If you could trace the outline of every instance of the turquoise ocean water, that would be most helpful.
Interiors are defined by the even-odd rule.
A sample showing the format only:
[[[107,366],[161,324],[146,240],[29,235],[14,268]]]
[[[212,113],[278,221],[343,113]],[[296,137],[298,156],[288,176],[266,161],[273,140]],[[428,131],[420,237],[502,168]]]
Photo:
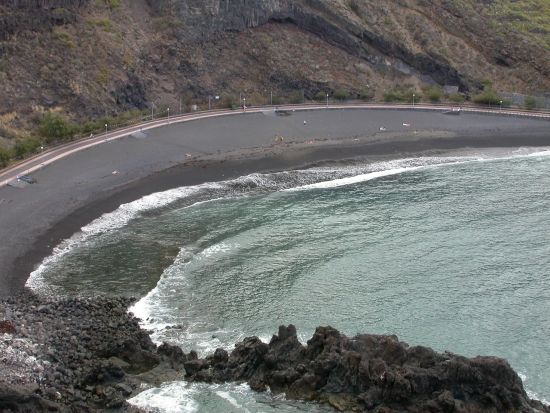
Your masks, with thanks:
[[[254,334],[267,341],[280,324],[294,323],[302,340],[308,340],[317,325],[331,325],[350,335],[362,332],[398,335],[401,340],[470,356],[493,355],[506,358],[520,374],[531,397],[550,401],[550,355],[547,345],[550,333],[550,152],[520,150],[498,156],[481,154],[458,157],[420,158],[371,163],[359,160],[331,164],[307,170],[252,175],[229,181],[177,189],[145,197],[91,223],[64,243],[31,275],[28,285],[44,294],[127,294],[142,297],[131,310],[142,319],[156,341],[168,340],[205,354],[219,347],[232,348],[235,342]],[[173,382],[141,393],[131,401],[142,407],[165,412],[194,411],[274,412],[325,411],[321,406],[292,402],[268,394],[256,395],[243,385],[210,386]]]

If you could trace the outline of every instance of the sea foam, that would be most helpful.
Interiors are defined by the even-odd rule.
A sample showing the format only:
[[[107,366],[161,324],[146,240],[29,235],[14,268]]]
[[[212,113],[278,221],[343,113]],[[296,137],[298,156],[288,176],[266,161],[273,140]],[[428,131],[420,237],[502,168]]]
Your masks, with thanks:
[[[374,163],[354,162],[346,165],[326,166],[307,169],[265,174],[255,173],[231,180],[177,188],[148,195],[129,203],[123,204],[114,211],[104,214],[55,247],[51,255],[45,259],[30,275],[26,285],[33,290],[42,294],[52,293],[45,278],[45,274],[50,267],[76,248],[85,248],[92,245],[94,239],[102,234],[119,230],[145,213],[162,208],[189,198],[202,196],[207,201],[245,195],[251,193],[321,189],[327,189],[369,181],[384,177],[416,171],[423,168],[447,166],[476,161],[492,161],[528,157],[541,157],[550,156],[550,149],[521,148],[496,157],[491,154],[486,155],[481,152],[472,156],[453,156],[408,158]],[[188,206],[197,205],[198,201]]]

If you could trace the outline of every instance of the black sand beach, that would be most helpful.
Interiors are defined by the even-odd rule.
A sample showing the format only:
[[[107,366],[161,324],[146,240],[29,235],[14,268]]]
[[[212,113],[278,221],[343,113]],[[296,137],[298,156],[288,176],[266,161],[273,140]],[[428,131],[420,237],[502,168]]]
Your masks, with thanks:
[[[0,247],[0,296],[7,296],[20,291],[33,268],[63,239],[68,237],[92,220],[124,203],[129,202],[151,193],[181,186],[226,179],[254,172],[296,168],[323,161],[344,159],[360,156],[374,159],[382,157],[397,158],[421,154],[439,154],[458,149],[528,147],[550,146],[550,121],[527,118],[464,113],[457,117],[430,111],[354,109],[350,110],[324,110],[288,112],[286,116],[278,116],[272,112],[206,119],[167,126],[149,131],[144,139],[129,137],[96,146],[67,157],[33,174],[38,183],[22,188],[0,187],[0,232],[5,240]]]

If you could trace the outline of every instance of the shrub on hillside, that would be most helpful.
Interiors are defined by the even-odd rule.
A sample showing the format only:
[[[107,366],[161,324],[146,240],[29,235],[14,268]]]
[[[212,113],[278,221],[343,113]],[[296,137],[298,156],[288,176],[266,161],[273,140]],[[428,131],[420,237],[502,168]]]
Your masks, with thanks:
[[[364,101],[369,101],[373,99],[374,97],[374,91],[369,88],[365,88],[361,90],[359,94],[359,98]]]
[[[415,103],[421,100],[422,96],[419,92],[413,89],[406,87],[396,87],[384,93],[384,102],[396,102],[413,103],[413,94]]]
[[[303,97],[301,92],[296,92],[291,95],[289,100],[291,104],[298,104],[303,103]]]
[[[425,90],[425,94],[429,101],[433,103],[435,103],[440,102],[443,96],[443,92],[440,87],[435,86],[433,86]]]
[[[273,95],[272,102],[273,105],[281,105],[283,103],[283,99],[279,96]]]
[[[524,104],[526,109],[531,110],[535,109],[537,105],[537,102],[535,97],[533,96],[526,96],[525,99]]]
[[[326,95],[328,95],[324,92],[320,91],[314,96],[314,100],[319,101],[325,101],[326,99]]]
[[[99,132],[103,131],[104,129],[104,123],[103,123],[99,120],[89,120],[91,121],[86,121],[81,127],[81,132],[86,135],[90,133]]]
[[[49,142],[57,140],[61,140],[73,137],[78,132],[78,128],[76,125],[72,124],[60,115],[49,112],[43,116],[38,130],[41,136],[47,139]]]
[[[36,152],[42,145],[40,140],[32,137],[27,137],[29,138],[18,139],[15,144],[13,150],[14,158],[21,159],[31,154]]]
[[[485,80],[484,84],[483,91],[472,98],[473,102],[477,104],[492,105],[500,105],[500,103],[505,104],[501,96],[493,90],[491,82]]]
[[[458,93],[451,93],[453,94],[449,95],[449,100],[454,103],[459,104],[463,103],[465,100],[464,96],[462,94]]]
[[[2,168],[8,165],[9,161],[10,161],[11,155],[10,151],[4,148],[0,147],[0,168]]]
[[[349,95],[347,91],[343,89],[339,89],[334,92],[334,98],[341,101],[348,99]]]
[[[397,102],[402,100],[402,95],[395,90],[393,89],[385,92],[384,91],[384,96],[383,94],[384,101],[389,103],[392,102]]]

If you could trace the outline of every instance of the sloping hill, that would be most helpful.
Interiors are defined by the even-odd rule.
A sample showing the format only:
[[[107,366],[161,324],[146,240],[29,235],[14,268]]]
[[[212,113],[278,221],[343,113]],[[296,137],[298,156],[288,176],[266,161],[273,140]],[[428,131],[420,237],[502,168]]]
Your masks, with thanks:
[[[546,0],[501,1],[447,0],[401,0],[388,2],[376,0],[0,0],[0,122],[0,145],[11,145],[7,139],[34,133],[45,111],[57,111],[78,122],[116,115],[134,109],[170,106],[176,111],[191,104],[207,105],[208,96],[220,95],[224,105],[237,104],[242,91],[251,103],[268,103],[272,91],[276,99],[302,100],[326,94],[381,99],[386,91],[398,86],[419,90],[430,85],[457,85],[464,93],[475,93],[487,79],[500,91],[514,91],[528,94],[550,90],[550,3]]]

